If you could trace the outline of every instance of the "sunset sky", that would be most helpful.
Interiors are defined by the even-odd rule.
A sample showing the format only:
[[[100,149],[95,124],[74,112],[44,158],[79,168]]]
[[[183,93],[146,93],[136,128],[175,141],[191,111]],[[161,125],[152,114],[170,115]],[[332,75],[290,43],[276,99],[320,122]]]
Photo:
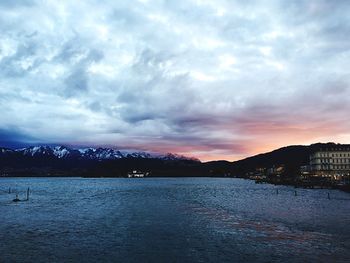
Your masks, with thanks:
[[[0,0],[0,146],[15,147],[36,144],[62,144],[74,146],[105,146],[117,148],[177,153],[197,157],[204,161],[218,159],[234,160],[288,145],[330,141],[350,143],[350,1],[343,0],[330,1],[316,0],[282,1],[164,0],[115,1],[111,0],[60,1],[54,0]]]

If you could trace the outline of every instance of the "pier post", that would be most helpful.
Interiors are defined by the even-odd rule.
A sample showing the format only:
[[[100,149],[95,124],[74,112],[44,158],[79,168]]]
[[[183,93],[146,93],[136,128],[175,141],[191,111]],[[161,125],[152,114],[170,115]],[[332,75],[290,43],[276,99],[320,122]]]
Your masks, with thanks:
[[[18,198],[18,194],[17,193],[15,199],[13,199],[13,202],[19,202],[21,200]]]
[[[276,189],[276,193],[278,196],[279,192],[278,189]]]
[[[11,188],[9,188],[8,191],[9,194],[11,194]]]
[[[28,186],[27,191],[27,196],[26,200],[28,201],[29,200],[29,196],[30,190]]]
[[[294,194],[296,197],[297,195],[297,191],[295,189]]]
[[[328,192],[327,196],[330,201],[330,193]]]

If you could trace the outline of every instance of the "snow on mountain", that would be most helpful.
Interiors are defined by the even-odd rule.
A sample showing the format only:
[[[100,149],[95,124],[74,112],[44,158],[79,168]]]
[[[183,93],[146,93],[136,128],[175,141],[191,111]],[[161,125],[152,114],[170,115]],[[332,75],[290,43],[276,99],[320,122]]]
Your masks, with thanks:
[[[1,148],[0,151],[1,153],[5,153],[9,151],[9,150],[5,148]]]
[[[118,150],[106,148],[96,148],[98,149],[92,148],[85,148],[83,149],[78,149],[78,150],[83,158],[92,159],[118,159],[126,157]]]
[[[124,158],[124,156],[120,151],[112,149],[104,148],[99,148],[95,150],[95,155],[97,159],[117,159]]]
[[[81,157],[80,152],[78,150],[69,148],[64,146],[56,146],[54,147],[53,148],[53,154],[58,158],[62,158],[77,157]]]
[[[0,154],[4,154],[13,153],[13,150],[6,148],[0,148]]]
[[[15,151],[22,154],[22,155],[29,156],[27,155],[34,156],[40,155],[45,156],[49,156],[53,154],[53,150],[51,147],[47,146],[31,146],[31,147],[19,149],[16,149]]]
[[[197,159],[192,158],[188,158],[184,156],[169,153],[164,155],[146,152],[118,151],[120,150],[108,148],[83,148],[75,149],[64,146],[33,146],[14,150],[4,148],[0,148],[0,152],[2,155],[10,153],[17,153],[24,156],[37,157],[49,157],[61,159],[73,158],[93,160],[112,160],[124,158],[146,158],[144,159],[155,158],[165,160],[192,160],[197,161]]]
[[[128,152],[127,154],[126,152],[126,157],[133,158],[157,158],[157,156],[146,152]]]

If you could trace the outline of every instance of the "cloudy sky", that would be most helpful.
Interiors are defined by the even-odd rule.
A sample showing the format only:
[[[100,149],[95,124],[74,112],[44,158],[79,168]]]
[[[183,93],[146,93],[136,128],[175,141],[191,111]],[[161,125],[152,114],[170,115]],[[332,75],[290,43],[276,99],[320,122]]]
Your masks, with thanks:
[[[299,0],[295,1],[155,0],[123,1],[105,0],[64,1],[49,0],[0,0],[0,144],[15,147],[22,145],[42,143],[93,146],[109,146],[118,148],[180,153],[206,160],[221,159],[234,160],[287,145],[330,141],[350,143],[350,1]]]

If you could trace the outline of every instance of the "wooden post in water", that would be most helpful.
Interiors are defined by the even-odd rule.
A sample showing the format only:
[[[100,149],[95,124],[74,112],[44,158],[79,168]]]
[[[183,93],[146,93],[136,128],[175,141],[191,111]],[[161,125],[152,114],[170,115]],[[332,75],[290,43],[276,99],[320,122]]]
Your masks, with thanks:
[[[9,194],[11,194],[11,188],[9,188],[8,191]]]
[[[327,194],[329,201],[330,199],[330,193],[328,191],[328,196]]]
[[[278,196],[279,192],[278,189],[276,189],[276,193]]]
[[[18,198],[18,194],[17,193],[15,199],[13,199],[13,202],[19,202],[21,200]]]
[[[29,200],[29,196],[30,190],[28,186],[27,191],[27,196],[26,200],[28,201]]]
[[[296,197],[297,195],[297,191],[295,189],[294,194]]]

